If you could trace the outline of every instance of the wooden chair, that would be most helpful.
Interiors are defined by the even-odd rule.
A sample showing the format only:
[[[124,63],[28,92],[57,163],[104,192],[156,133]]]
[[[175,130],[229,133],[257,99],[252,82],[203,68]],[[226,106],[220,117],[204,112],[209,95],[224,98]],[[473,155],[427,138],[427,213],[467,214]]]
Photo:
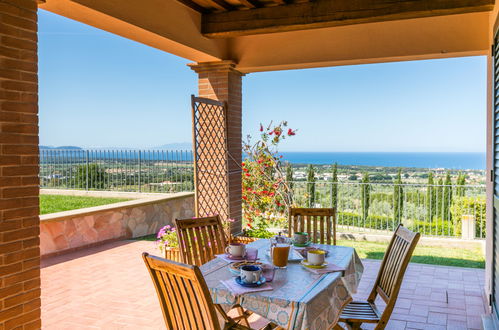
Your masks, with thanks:
[[[421,235],[407,229],[400,224],[397,228],[393,236],[383,259],[376,281],[367,301],[354,301],[348,304],[342,311],[339,321],[344,322],[352,329],[360,329],[361,323],[377,323],[375,329],[384,329],[389,320],[397,299],[405,272],[411,257]],[[375,304],[375,300],[378,294],[386,303],[386,307],[381,315]]]
[[[218,215],[209,217],[175,220],[177,231],[181,259],[183,263],[199,266],[213,259],[215,255],[224,253],[227,243],[222,224]]]
[[[227,315],[219,305],[213,304],[208,288],[201,272],[197,266],[184,264],[153,256],[151,256],[147,253],[143,253],[142,255],[155,287],[160,303],[167,329],[182,330],[201,329],[218,330],[222,329],[219,323],[216,311],[217,309],[224,320],[224,329],[246,330],[250,328],[245,314],[232,318]],[[247,326],[240,325],[238,322],[244,322]],[[242,308],[237,304],[237,308]]]
[[[333,208],[290,208],[288,218],[288,232],[291,238],[295,232],[307,232],[311,241],[315,243],[326,244],[331,244],[336,245],[336,210]]]

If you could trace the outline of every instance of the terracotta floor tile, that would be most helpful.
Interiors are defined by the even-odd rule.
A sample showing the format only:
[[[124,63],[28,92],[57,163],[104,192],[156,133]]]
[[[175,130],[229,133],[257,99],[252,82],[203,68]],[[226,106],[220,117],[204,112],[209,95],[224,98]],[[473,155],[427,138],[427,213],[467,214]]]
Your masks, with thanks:
[[[46,329],[165,329],[163,319],[154,288],[141,258],[141,252],[146,251],[155,254],[159,254],[153,242],[139,241],[121,241],[42,260],[42,326]],[[480,269],[472,269],[415,264],[410,264],[392,317],[385,329],[478,329],[482,326],[480,316],[484,311],[482,294],[484,281],[484,271]],[[369,294],[375,281],[380,264],[379,260],[363,260],[365,270],[355,299],[365,299]],[[255,315],[251,319],[256,322],[255,327],[264,325],[262,319]],[[380,310],[384,310],[384,302],[376,300]],[[373,329],[373,325],[366,325],[362,328]],[[446,302],[446,292],[450,302]]]

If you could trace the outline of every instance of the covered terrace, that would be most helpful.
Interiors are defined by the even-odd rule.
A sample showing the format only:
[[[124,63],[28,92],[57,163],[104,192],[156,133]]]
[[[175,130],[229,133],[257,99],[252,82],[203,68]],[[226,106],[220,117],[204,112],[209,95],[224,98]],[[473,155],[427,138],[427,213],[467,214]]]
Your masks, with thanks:
[[[437,326],[453,328],[459,324],[471,328],[479,328],[479,314],[490,314],[497,320],[496,306],[499,302],[499,283],[494,280],[499,274],[495,267],[499,259],[495,242],[499,230],[494,231],[497,221],[492,217],[495,200],[494,148],[497,138],[494,132],[495,83],[499,73],[492,68],[497,47],[492,48],[496,32],[498,7],[493,0],[321,0],[311,1],[263,0],[157,0],[131,1],[108,0],[2,0],[0,4],[0,314],[0,329],[64,328],[78,328],[78,325],[105,328],[118,321],[117,327],[146,328],[149,324],[139,316],[120,325],[128,309],[126,297],[121,296],[120,284],[127,283],[127,278],[113,277],[115,288],[93,278],[85,280],[81,267],[103,273],[102,278],[109,278],[113,270],[127,268],[126,276],[146,277],[145,269],[121,263],[123,255],[137,254],[137,260],[126,258],[126,262],[140,262],[139,252],[150,247],[128,242],[102,247],[103,251],[89,250],[45,261],[41,272],[39,241],[39,186],[37,40],[37,13],[38,7],[193,61],[190,67],[199,76],[198,96],[222,102],[222,116],[211,117],[206,103],[194,103],[194,118],[196,170],[216,172],[221,175],[198,176],[196,184],[197,208],[198,213],[216,213],[236,219],[231,230],[235,233],[241,231],[241,172],[242,83],[244,75],[254,72],[483,55],[489,58],[488,77],[487,146],[487,267],[485,272],[411,265],[405,284],[407,296],[401,295],[400,315],[408,310],[412,318],[393,317],[394,328]],[[98,291],[121,311],[110,309],[104,318],[93,313],[90,305],[77,306],[90,311],[79,319],[69,320],[62,317],[73,304],[61,305],[67,298],[85,295],[92,291],[92,299],[99,299]],[[158,319],[159,309],[152,291],[144,297],[145,290],[138,294],[154,327],[161,325]],[[426,285],[429,280],[455,290],[448,298],[460,307],[442,306],[442,290]],[[368,261],[362,288],[367,288],[378,263]],[[441,279],[451,273],[457,276],[454,283]],[[478,284],[468,288],[462,281],[469,278]],[[77,283],[68,279],[73,272],[79,273]],[[484,305],[480,296],[483,287],[488,302]],[[213,132],[222,133],[222,140],[213,139]],[[207,116],[201,121],[196,115]]]

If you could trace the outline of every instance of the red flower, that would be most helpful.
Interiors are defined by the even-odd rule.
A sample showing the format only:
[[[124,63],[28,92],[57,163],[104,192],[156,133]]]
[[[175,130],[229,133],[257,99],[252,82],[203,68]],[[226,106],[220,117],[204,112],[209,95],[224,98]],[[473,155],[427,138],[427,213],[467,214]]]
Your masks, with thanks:
[[[247,200],[248,198],[246,196],[242,196],[242,199]]]
[[[282,132],[280,131],[282,130],[276,129],[275,128],[274,133],[277,135],[275,136],[280,136]]]
[[[296,133],[290,128],[289,130],[288,128],[288,133],[286,133],[290,136],[294,136]]]
[[[246,176],[249,177],[251,176],[249,173],[245,173]]]
[[[260,132],[263,132],[263,126],[264,125],[260,124]]]
[[[268,134],[271,135],[275,132],[272,131]]]

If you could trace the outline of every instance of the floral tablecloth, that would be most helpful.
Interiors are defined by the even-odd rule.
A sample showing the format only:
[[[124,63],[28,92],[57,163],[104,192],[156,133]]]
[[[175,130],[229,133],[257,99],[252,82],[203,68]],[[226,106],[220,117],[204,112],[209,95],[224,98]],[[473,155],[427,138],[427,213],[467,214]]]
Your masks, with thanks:
[[[214,303],[227,307],[239,302],[244,308],[260,315],[286,329],[329,329],[337,323],[342,308],[352,300],[351,294],[356,292],[364,268],[354,249],[349,247],[314,244],[316,246],[329,251],[329,255],[326,260],[346,269],[343,276],[341,272],[316,275],[305,269],[297,262],[289,262],[287,269],[278,269],[271,284],[274,290],[245,294],[236,298],[220,281],[228,279],[233,276],[227,267],[228,263],[219,257],[201,266],[201,268],[213,299]],[[247,245],[258,249],[261,261],[270,262],[266,257],[270,241],[262,239]]]

